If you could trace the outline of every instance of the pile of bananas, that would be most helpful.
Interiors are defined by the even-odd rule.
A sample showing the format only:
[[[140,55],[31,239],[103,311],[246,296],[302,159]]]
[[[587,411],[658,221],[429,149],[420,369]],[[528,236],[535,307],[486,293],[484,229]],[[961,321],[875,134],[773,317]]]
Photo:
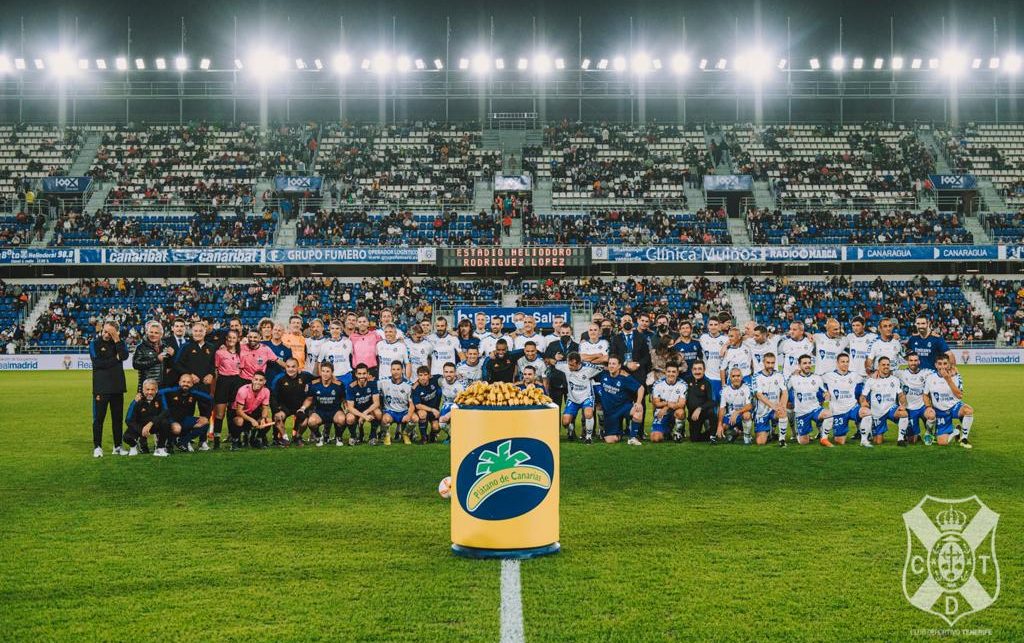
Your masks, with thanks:
[[[498,382],[491,384],[478,380],[456,396],[455,403],[461,406],[533,406],[551,404],[552,400],[539,389],[532,386],[524,390],[513,384],[504,382]]]

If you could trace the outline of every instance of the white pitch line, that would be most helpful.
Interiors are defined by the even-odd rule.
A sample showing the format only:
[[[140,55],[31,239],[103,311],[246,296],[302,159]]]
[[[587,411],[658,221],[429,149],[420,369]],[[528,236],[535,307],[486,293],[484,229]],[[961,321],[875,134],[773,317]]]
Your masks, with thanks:
[[[501,643],[521,643],[525,641],[524,632],[521,593],[520,572],[520,561],[506,559],[501,562]]]

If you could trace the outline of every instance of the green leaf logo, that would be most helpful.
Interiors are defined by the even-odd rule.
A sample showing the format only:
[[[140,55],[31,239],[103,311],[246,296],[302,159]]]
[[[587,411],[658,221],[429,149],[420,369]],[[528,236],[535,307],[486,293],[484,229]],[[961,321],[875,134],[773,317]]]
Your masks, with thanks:
[[[524,463],[531,458],[526,452],[520,450],[514,453],[510,453],[511,449],[511,439],[498,445],[496,451],[484,450],[480,456],[476,470],[476,475],[480,476],[489,474],[501,470],[513,468]]]

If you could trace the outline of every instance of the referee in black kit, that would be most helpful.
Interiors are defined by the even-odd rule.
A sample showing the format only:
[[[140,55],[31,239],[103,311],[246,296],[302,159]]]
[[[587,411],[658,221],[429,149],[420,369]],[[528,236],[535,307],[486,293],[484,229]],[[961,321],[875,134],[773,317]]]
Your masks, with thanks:
[[[112,455],[128,455],[128,450],[122,448],[124,407],[124,397],[126,386],[123,363],[129,356],[127,346],[120,336],[118,323],[108,321],[103,323],[100,336],[94,339],[89,346],[89,352],[92,363],[92,387],[94,458],[103,457],[102,440],[103,427],[109,406],[114,444]]]

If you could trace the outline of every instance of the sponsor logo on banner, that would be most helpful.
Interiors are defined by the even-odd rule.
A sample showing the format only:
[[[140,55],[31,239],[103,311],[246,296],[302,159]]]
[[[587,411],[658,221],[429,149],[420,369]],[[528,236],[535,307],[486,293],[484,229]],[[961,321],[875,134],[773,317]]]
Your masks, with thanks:
[[[705,190],[710,191],[753,191],[753,178],[749,175],[705,175],[703,181]]]
[[[266,253],[267,263],[416,263],[421,261],[427,250],[437,250],[432,248],[406,248],[400,247],[353,246],[347,247],[277,249],[268,249]],[[436,258],[429,258],[431,263]]]
[[[974,190],[977,186],[977,182],[975,177],[971,174],[953,175],[933,175],[928,176],[937,190]]]
[[[55,193],[74,193],[85,192],[91,184],[92,179],[88,177],[57,176],[59,177],[44,177],[42,180],[42,187],[44,192]]]
[[[275,190],[279,192],[290,192],[301,193],[309,191],[314,192],[320,191],[322,187],[322,177],[310,176],[287,176],[279,175],[274,178]]]
[[[92,364],[88,354],[51,354],[29,355],[0,355],[0,371],[36,371],[59,370],[91,370]],[[122,364],[126,370],[131,370],[131,357]]]
[[[532,438],[512,438],[490,442],[480,446],[468,453],[459,466],[457,476],[457,497],[462,508],[474,517],[485,520],[507,520],[527,513],[541,504],[549,493],[554,476],[554,459],[550,448],[542,441]]]
[[[454,324],[456,325],[465,318],[475,322],[476,313],[484,313],[489,319],[496,316],[501,318],[506,326],[512,326],[513,316],[518,312],[534,318],[540,327],[550,327],[556,317],[560,317],[567,323],[571,323],[571,310],[569,306],[557,306],[531,307],[486,307],[456,306],[454,310]]]
[[[907,535],[907,554],[903,572],[903,592],[908,601],[918,609],[942,618],[951,626],[962,617],[985,609],[997,600],[1000,589],[1000,573],[996,555],[995,536],[999,515],[990,509],[976,496],[954,500],[925,496],[914,508],[903,514]]]
[[[616,262],[661,262],[706,263],[738,262],[745,263],[779,262],[830,261],[838,262],[844,259],[843,247],[839,246],[753,246],[749,247],[729,246],[661,246],[639,247],[604,247],[601,253],[594,253],[594,259],[598,260],[599,254],[604,255],[601,261]]]
[[[1008,349],[961,349],[958,354],[958,360],[960,364],[997,365],[1019,365],[1024,364],[1024,349],[1006,348]]]
[[[0,250],[0,264],[31,264],[35,263],[46,264],[71,264],[76,263],[76,249],[64,248],[5,248]]]

